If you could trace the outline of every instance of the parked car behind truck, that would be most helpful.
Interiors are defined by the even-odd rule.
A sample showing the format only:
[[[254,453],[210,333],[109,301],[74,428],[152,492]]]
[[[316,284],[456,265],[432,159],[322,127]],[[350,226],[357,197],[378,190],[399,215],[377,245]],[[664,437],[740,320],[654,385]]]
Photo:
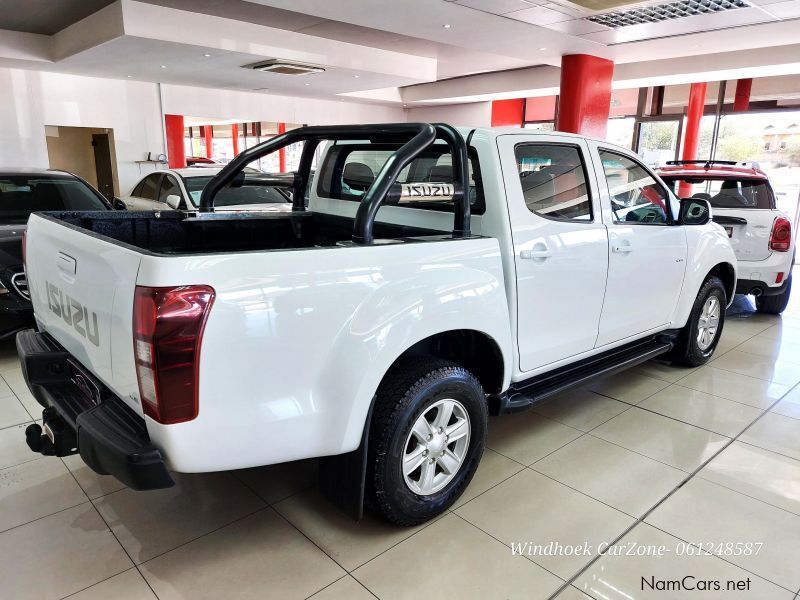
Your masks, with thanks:
[[[446,125],[407,124],[299,128],[243,152],[204,187],[198,212],[37,214],[30,220],[27,265],[38,328],[19,334],[17,344],[25,379],[44,409],[43,424],[28,427],[28,443],[34,450],[58,454],[78,453],[98,473],[110,473],[137,490],[172,486],[171,472],[217,471],[319,457],[322,492],[356,517],[366,503],[390,521],[409,526],[444,512],[465,489],[481,460],[489,415],[523,410],[569,387],[661,355],[695,367],[713,355],[736,284],[736,259],[725,231],[711,221],[707,200],[679,200],[630,151],[579,136],[512,129],[454,129]],[[213,213],[215,197],[249,162],[295,142],[305,142],[300,167],[291,181],[294,212],[279,214]],[[310,181],[312,159],[319,148],[322,156]]]

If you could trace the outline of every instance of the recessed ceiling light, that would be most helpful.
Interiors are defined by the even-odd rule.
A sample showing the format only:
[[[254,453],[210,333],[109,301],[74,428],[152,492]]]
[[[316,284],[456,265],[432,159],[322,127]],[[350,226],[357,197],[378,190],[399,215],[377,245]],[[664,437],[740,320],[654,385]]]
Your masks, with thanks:
[[[207,58],[212,56],[211,55],[210,53],[209,53],[204,53],[203,56]]]
[[[168,67],[165,65],[160,65],[161,70],[162,69],[166,69]]]
[[[305,83],[305,86],[309,86],[312,84],[308,83]]]
[[[539,51],[544,51],[548,49],[545,47],[541,47],[540,46]]]
[[[448,29],[452,28],[451,27],[451,24],[443,24],[443,28]]]
[[[357,74],[353,76],[356,80],[357,79],[361,76],[359,75],[357,75]]]
[[[128,78],[132,78],[134,76],[130,75],[125,76]]]

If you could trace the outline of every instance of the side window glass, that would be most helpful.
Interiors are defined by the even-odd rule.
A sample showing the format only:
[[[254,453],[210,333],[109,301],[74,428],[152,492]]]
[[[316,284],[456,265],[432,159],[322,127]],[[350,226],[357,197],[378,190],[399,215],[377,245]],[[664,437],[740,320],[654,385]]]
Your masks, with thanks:
[[[138,197],[140,197],[144,186],[144,180],[141,180],[135,187],[131,193],[131,196]]]
[[[608,185],[614,222],[634,224],[658,224],[663,225],[667,223],[666,206],[669,198],[667,193],[642,165],[626,156],[600,149],[599,153]]]
[[[171,175],[166,175],[162,178],[158,201],[161,203],[166,203],[166,199],[168,195],[174,195],[181,196],[181,192],[176,180]]]
[[[157,185],[159,180],[160,174],[151,174],[143,180],[138,197],[150,200],[156,200]]]
[[[545,218],[561,220],[588,222],[593,220],[591,201],[586,181],[584,164],[581,153],[577,147],[567,145],[547,144],[521,144],[516,146],[515,151],[517,166],[525,202],[530,211]]]

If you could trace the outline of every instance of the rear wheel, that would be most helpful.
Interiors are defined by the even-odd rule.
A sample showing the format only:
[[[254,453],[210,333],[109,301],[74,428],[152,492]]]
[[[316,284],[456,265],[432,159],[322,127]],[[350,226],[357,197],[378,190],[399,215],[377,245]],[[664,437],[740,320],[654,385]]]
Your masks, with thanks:
[[[370,431],[367,483],[369,505],[391,522],[402,525],[416,525],[439,515],[455,502],[474,475],[483,452],[487,423],[487,407],[484,393],[479,381],[468,371],[455,363],[423,356],[395,367],[389,372],[377,392]]]
[[[672,354],[673,361],[682,365],[694,367],[706,363],[711,357],[719,341],[724,325],[726,301],[726,294],[724,285],[719,278],[713,276],[708,278],[699,291],[687,323],[682,330]]]
[[[763,313],[777,315],[782,313],[788,305],[790,297],[792,276],[790,272],[785,285],[781,293],[775,295],[765,296],[758,296],[755,300],[757,311]]]

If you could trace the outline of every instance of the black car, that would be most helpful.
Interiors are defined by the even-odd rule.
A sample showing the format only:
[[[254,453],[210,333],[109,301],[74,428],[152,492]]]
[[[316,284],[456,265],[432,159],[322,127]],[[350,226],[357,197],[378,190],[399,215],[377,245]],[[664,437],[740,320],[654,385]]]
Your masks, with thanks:
[[[74,210],[82,211],[93,210],[112,210],[112,205],[95,189],[83,179],[64,171],[28,169],[0,169],[0,340],[13,335],[19,330],[30,327],[33,322],[33,311],[29,296],[26,276],[23,268],[21,239],[31,212]]]

